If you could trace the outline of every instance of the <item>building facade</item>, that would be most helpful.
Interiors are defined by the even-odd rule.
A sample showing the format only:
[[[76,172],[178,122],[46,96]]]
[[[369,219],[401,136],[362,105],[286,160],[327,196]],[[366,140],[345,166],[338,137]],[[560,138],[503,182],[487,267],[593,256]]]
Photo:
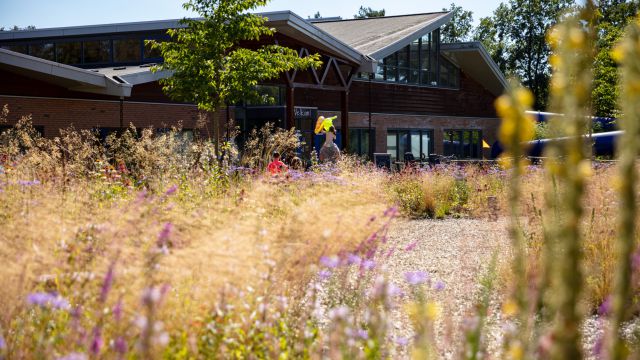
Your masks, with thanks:
[[[389,153],[393,160],[401,160],[406,152],[412,152],[417,159],[433,153],[466,158],[489,158],[489,149],[483,149],[483,143],[493,144],[499,123],[492,103],[506,88],[505,79],[480,43],[444,44],[440,42],[440,28],[450,20],[451,14],[445,12],[353,20],[307,20],[287,11],[263,14],[268,20],[267,25],[278,30],[273,38],[263,39],[260,43],[277,43],[297,50],[301,56],[313,53],[322,54],[323,68],[287,73],[257,88],[272,101],[261,103],[242,103],[230,108],[230,116],[245,134],[268,120],[286,128],[295,126],[305,140],[307,152],[322,141],[312,133],[317,115],[338,115],[339,142],[350,152],[365,155],[376,152]],[[56,136],[61,128],[96,129],[107,132],[133,124],[137,127],[166,128],[180,123],[185,130],[193,129],[200,116],[195,105],[175,102],[163,93],[158,81],[172,73],[150,71],[151,65],[162,62],[162,56],[145,45],[145,40],[168,40],[165,30],[181,26],[177,20],[19,31],[0,32],[0,105],[9,104],[12,120],[31,113],[35,125],[48,137]],[[228,113],[221,111],[209,116],[212,124],[224,124]],[[250,43],[241,45],[249,47],[260,45]],[[217,136],[225,131],[210,131]]]

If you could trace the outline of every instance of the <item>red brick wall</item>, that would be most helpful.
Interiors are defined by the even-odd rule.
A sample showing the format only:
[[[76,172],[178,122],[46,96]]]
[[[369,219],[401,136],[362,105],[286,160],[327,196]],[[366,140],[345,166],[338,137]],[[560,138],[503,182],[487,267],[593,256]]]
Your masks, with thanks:
[[[59,134],[58,130],[73,125],[78,129],[90,129],[96,127],[120,127],[120,105],[119,101],[22,97],[4,96],[0,95],[0,106],[8,103],[10,112],[9,121],[13,123],[23,116],[32,114],[33,123],[44,127],[46,137],[53,137]],[[175,126],[181,121],[184,128],[194,128],[198,115],[198,111],[195,105],[149,103],[129,102],[125,100],[123,104],[123,113],[124,125],[128,126],[131,122],[137,127],[146,127],[151,126],[155,128]]]

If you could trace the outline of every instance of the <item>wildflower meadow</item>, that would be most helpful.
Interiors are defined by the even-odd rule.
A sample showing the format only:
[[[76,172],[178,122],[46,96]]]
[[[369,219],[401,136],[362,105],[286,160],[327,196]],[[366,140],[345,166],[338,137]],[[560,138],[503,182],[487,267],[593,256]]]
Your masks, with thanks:
[[[498,162],[485,165],[441,164],[389,172],[348,154],[339,161],[271,176],[264,169],[273,150],[286,154],[300,146],[295,131],[277,130],[271,125],[252,134],[241,154],[230,151],[222,159],[207,138],[185,136],[178,127],[160,134],[131,127],[102,139],[94,132],[69,128],[53,139],[42,138],[26,116],[0,136],[0,359],[396,359],[525,359],[634,358],[640,355],[638,308],[640,253],[637,248],[637,174],[640,71],[640,21],[633,22],[614,54],[622,69],[621,129],[625,130],[616,161],[594,161],[580,136],[588,126],[593,30],[588,24],[593,11],[588,0],[581,13],[562,22],[548,37],[554,52],[553,105],[567,117],[552,122],[549,130],[570,140],[551,145],[540,164],[527,161],[523,144],[534,137],[535,124],[526,114],[534,100],[529,92],[516,84],[495,103],[503,122],[499,136],[507,151]],[[478,263],[465,282],[454,280],[465,261]],[[415,251],[444,253],[437,267]],[[470,242],[480,237],[486,238],[482,257]],[[4,106],[0,123],[6,122],[11,110]]]

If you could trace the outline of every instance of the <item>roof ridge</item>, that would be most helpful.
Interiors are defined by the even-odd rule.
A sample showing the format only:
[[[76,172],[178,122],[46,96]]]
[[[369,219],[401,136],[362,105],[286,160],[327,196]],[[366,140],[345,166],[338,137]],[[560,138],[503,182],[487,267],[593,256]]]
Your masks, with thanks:
[[[423,13],[407,14],[395,15],[376,17],[362,18],[354,19],[350,19],[334,20],[318,22],[322,24],[329,23],[331,23],[353,21],[374,20],[383,19],[414,16],[425,15],[441,14],[445,14],[449,12],[450,11],[439,11],[435,12],[429,12]]]

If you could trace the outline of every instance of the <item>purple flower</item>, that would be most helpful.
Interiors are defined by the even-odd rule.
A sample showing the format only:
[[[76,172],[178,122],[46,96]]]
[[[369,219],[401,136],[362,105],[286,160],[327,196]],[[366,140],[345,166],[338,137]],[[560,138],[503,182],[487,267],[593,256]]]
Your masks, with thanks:
[[[127,351],[127,344],[125,339],[121,336],[119,336],[115,341],[114,346],[117,353],[121,354],[121,355],[126,353]]]
[[[598,336],[594,345],[593,346],[592,353],[596,359],[598,359],[602,358],[604,347],[604,336]]]
[[[385,209],[384,215],[385,217],[394,218],[398,213],[398,208],[394,206],[395,207],[391,207],[386,210]]]
[[[325,269],[320,271],[319,271],[318,275],[321,280],[326,280],[331,277],[332,273],[331,271]]]
[[[100,302],[104,303],[105,302],[113,284],[114,274],[115,262],[113,262],[109,267],[109,268],[103,282],[101,290],[100,298]]]
[[[320,259],[320,263],[324,266],[328,268],[335,268],[340,265],[340,260],[338,256],[333,255],[333,256],[328,257],[323,255]]]
[[[405,276],[406,281],[411,285],[417,285],[422,284],[429,280],[429,274],[423,271],[416,271],[414,272],[408,272],[404,274]]]
[[[598,314],[602,316],[606,316],[610,313],[612,305],[612,300],[610,296],[608,296],[599,307],[598,310]]]
[[[445,289],[445,283],[441,281],[437,281],[433,286],[434,290],[439,291],[441,291]]]
[[[118,322],[122,319],[123,311],[123,304],[122,299],[119,299],[115,306],[113,307],[112,311],[115,321]]]
[[[374,268],[376,264],[375,265],[375,261],[369,259],[364,261],[363,260],[361,267],[365,270],[370,270]]]
[[[19,180],[17,183],[22,186],[32,186],[39,185],[41,184],[39,180],[33,179],[35,180],[28,181],[30,180]]]
[[[96,326],[93,331],[93,338],[91,343],[90,350],[91,354],[95,355],[96,357],[100,353],[103,346],[102,330],[100,326]]]
[[[143,293],[142,300],[144,304],[153,304],[158,303],[161,299],[163,294],[162,294],[161,290],[157,287],[152,287],[144,290]]]
[[[418,240],[415,241],[407,246],[404,250],[405,251],[413,251],[416,247],[418,243]]]
[[[0,350],[2,350],[6,349],[6,342],[3,336],[0,333]]]
[[[409,344],[409,339],[405,337],[396,337],[395,341],[396,343],[397,344],[401,346],[405,346]]]
[[[68,301],[56,293],[37,292],[28,295],[27,300],[28,304],[33,305],[39,306],[43,308],[51,308],[55,310],[66,310],[70,309],[70,305]]]
[[[352,254],[348,254],[347,259],[347,264],[350,265],[360,265],[360,264],[362,260],[358,255]]]
[[[358,329],[356,333],[357,337],[361,339],[366,340],[369,338],[368,333],[368,331],[364,329]]]
[[[169,222],[166,222],[163,227],[158,237],[157,244],[159,248],[166,248],[169,242],[173,228],[173,224]]]
[[[177,185],[173,185],[165,192],[165,196],[169,196],[175,194],[177,192],[178,188],[178,186]]]
[[[86,360],[89,358],[85,355],[87,354],[75,352],[62,357],[57,358],[57,360]]]
[[[388,296],[393,297],[398,297],[403,295],[403,292],[401,288],[396,285],[392,283],[389,283],[387,288],[387,292]]]

